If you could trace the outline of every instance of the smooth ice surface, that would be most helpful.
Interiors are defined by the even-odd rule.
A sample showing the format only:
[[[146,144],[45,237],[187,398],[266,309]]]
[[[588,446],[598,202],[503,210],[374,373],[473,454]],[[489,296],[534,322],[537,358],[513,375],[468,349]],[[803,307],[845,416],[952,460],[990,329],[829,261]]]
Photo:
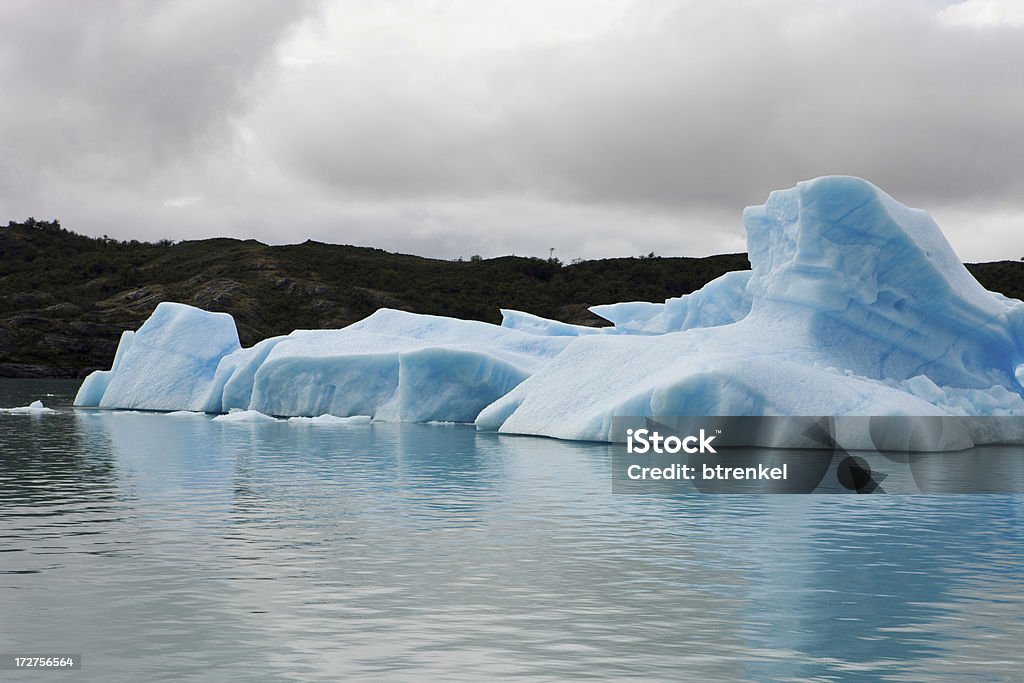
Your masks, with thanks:
[[[369,416],[375,421],[475,421],[479,429],[587,440],[613,440],[612,419],[617,416],[705,416],[709,415],[948,416],[1024,415],[1021,380],[1024,376],[1024,303],[984,290],[963,266],[928,213],[903,206],[865,180],[828,176],[770,194],[767,203],[744,211],[751,271],[727,273],[696,292],[659,303],[630,302],[592,307],[614,326],[597,330],[544,319],[524,312],[503,310],[503,326],[384,309],[342,330],[301,330],[240,350],[231,317],[163,303],[133,337],[125,334],[112,370],[90,376],[79,391],[78,404],[106,407],[223,412],[238,409],[280,416]],[[990,424],[968,421],[938,447],[961,448],[974,443],[1024,440],[1011,420]],[[855,448],[876,446],[853,428],[842,445]],[[787,436],[773,446],[793,443]]]

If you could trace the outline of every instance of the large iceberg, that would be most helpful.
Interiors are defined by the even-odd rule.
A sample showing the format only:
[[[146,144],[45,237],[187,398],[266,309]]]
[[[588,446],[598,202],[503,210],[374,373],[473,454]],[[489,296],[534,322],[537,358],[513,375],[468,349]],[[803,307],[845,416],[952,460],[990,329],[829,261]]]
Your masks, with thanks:
[[[965,417],[1024,415],[1024,304],[985,290],[962,265],[928,213],[903,206],[867,181],[850,177],[824,177],[770,195],[767,203],[744,211],[751,270],[726,274],[694,293],[659,303],[629,302],[591,308],[614,325],[603,329],[582,328],[506,309],[502,326],[385,310],[342,330],[298,331],[240,350],[230,317],[164,303],[134,336],[125,335],[111,371],[91,375],[78,395],[78,405],[218,412],[241,409],[282,416],[363,415],[390,421],[475,421],[478,429],[586,440],[615,440],[614,418],[626,416],[856,416]],[[1021,439],[1022,434],[969,421],[954,440],[958,448],[973,443]]]
[[[482,410],[558,355],[571,340],[565,337],[541,336],[485,323],[383,309],[360,322],[339,330],[301,330],[263,341],[250,348],[240,348],[232,318],[225,313],[210,313],[183,304],[163,302],[135,335],[123,337],[111,370],[91,374],[82,385],[74,403],[79,406],[160,410],[195,410],[216,413],[248,409],[275,416],[368,415],[377,420],[416,422],[441,421],[472,422]]]

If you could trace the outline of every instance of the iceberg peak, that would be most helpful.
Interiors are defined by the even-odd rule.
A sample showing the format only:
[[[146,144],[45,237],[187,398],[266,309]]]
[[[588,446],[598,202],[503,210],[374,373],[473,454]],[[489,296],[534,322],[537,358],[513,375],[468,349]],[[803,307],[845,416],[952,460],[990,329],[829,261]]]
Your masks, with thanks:
[[[1019,349],[1008,317],[1008,303],[984,289],[963,266],[929,213],[904,206],[870,183],[855,177],[830,176],[800,183],[793,189],[771,193],[765,205],[747,208],[744,212],[752,274],[748,285],[752,314],[762,325],[783,322],[796,345],[827,349],[840,366],[867,377],[904,379],[922,374],[941,384],[976,387],[997,383],[1008,388],[1020,388],[1013,374]]]

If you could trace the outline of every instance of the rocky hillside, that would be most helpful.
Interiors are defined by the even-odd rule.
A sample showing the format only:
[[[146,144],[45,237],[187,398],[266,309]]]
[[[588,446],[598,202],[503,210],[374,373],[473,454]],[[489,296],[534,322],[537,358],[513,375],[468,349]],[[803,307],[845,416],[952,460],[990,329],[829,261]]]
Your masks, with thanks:
[[[0,377],[75,377],[110,365],[121,330],[137,328],[161,300],[178,301],[234,315],[243,345],[298,328],[338,328],[358,320],[383,307],[499,323],[499,307],[512,308],[574,323],[600,325],[604,322],[587,311],[589,305],[631,300],[659,301],[694,290],[727,271],[749,267],[743,253],[698,259],[645,257],[587,261],[566,265],[538,258],[514,257],[445,261],[364,248],[308,242],[298,245],[268,246],[252,240],[216,239],[158,244],[89,238],[64,229],[57,223],[31,220],[0,227]]]

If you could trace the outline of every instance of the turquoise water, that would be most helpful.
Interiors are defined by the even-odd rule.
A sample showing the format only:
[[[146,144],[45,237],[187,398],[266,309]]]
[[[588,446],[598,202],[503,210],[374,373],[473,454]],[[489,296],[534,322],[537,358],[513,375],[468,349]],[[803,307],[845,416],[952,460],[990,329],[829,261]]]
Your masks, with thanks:
[[[1012,681],[1024,677],[1024,497],[1009,495],[878,496],[636,496],[611,493],[609,447],[479,433],[466,426],[233,424],[195,417],[71,410],[75,383],[2,380],[0,406],[24,405],[37,397],[60,412],[41,416],[0,414],[0,653],[81,653],[82,671],[34,674],[30,679],[119,680],[478,680],[503,677],[537,681],[576,678],[718,681]]]

